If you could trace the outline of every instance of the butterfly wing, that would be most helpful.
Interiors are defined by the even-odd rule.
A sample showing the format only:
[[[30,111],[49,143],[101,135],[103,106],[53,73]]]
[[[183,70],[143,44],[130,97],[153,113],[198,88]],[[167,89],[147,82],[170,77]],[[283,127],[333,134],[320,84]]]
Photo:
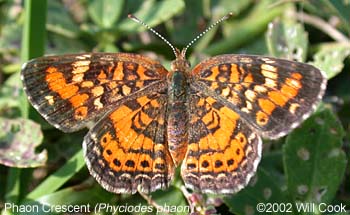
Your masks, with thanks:
[[[167,97],[165,93],[155,93],[147,96],[141,96],[121,103],[112,111],[98,122],[89,132],[85,137],[83,145],[86,162],[90,172],[102,186],[110,192],[121,193],[134,193],[140,190],[147,193],[162,188],[167,188],[172,180],[175,167],[168,149],[166,129],[166,109]]]
[[[197,65],[192,72],[192,88],[216,99],[239,114],[246,123],[259,134],[265,137],[272,138],[276,138],[281,137],[300,124],[306,117],[310,115],[323,96],[326,86],[326,78],[320,70],[310,65],[281,59],[249,55],[222,55],[208,59]]]
[[[189,106],[190,119],[188,132],[189,140],[188,150],[182,165],[181,173],[187,187],[204,192],[215,193],[235,193],[244,187],[255,173],[257,166],[260,161],[262,144],[260,135],[271,138],[277,138],[287,133],[310,114],[323,95],[326,85],[326,81],[322,72],[310,65],[279,59],[247,55],[221,55],[202,62],[195,67],[191,74],[191,92]]]
[[[181,169],[181,173],[186,186],[193,189],[208,193],[232,193],[237,192],[247,185],[251,178],[255,174],[256,169],[261,157],[261,153],[262,143],[260,138],[240,117],[236,112],[220,103],[212,97],[197,93],[190,96],[190,105],[189,140],[187,153]]]
[[[112,54],[106,53],[88,53],[84,54],[77,54],[57,56],[51,56],[34,59],[23,65],[21,76],[25,90],[31,103],[46,120],[56,127],[66,132],[71,132],[86,126],[86,123],[101,116],[110,110],[115,104],[121,100],[138,96],[138,94],[146,94],[150,91],[156,91],[164,86],[165,77],[168,72],[160,63],[152,60],[140,55],[134,54],[116,53]]]

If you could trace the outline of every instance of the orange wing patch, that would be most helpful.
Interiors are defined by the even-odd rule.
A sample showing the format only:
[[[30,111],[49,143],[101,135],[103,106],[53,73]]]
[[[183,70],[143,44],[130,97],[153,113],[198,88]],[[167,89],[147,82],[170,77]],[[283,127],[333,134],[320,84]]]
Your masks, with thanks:
[[[117,193],[135,193],[139,189],[145,192],[150,192],[160,188],[167,188],[173,177],[175,167],[170,155],[166,140],[165,118],[166,98],[164,95],[157,94],[150,96],[142,96],[133,100],[128,101],[120,105],[103,120],[92,129],[85,139],[84,146],[88,165],[90,171],[97,179],[99,183],[109,191]],[[106,175],[111,175],[111,180],[107,177],[99,178],[101,171]],[[101,170],[101,164],[103,165]]]
[[[52,91],[58,93],[59,96],[63,99],[67,99],[78,93],[79,87],[75,85],[73,85],[67,84],[66,79],[65,81],[64,75],[58,68],[54,67],[49,67],[46,71],[47,75],[46,76],[45,81],[48,85],[48,88]]]
[[[205,95],[210,96],[220,101],[232,103],[228,105],[248,123],[258,131],[260,135],[271,138],[277,138],[284,135],[299,124],[307,116],[311,113],[315,106],[322,96],[326,85],[326,80],[318,69],[310,65],[279,59],[247,55],[221,55],[202,62],[194,68],[192,73],[196,83],[191,87],[197,91],[202,91]],[[279,126],[282,124],[287,126]]]
[[[115,54],[99,53],[91,53],[87,54],[79,54],[43,57],[35,59],[25,64],[22,70],[22,76],[24,87],[29,99],[33,105],[45,118],[48,121],[56,127],[66,132],[72,132],[80,129],[86,126],[87,122],[91,121],[103,115],[112,108],[119,101],[125,97],[133,93],[153,90],[155,89],[160,90],[166,87],[166,77],[168,72],[160,63],[147,58],[140,55],[119,53]],[[151,85],[151,88],[145,89]]]
[[[261,150],[261,139],[252,130],[243,123],[237,113],[219,103],[214,99],[210,97],[202,98],[199,96],[192,96],[191,101],[190,113],[191,113],[189,133],[189,144],[188,151],[182,166],[182,176],[187,186],[193,189],[211,193],[229,193],[236,192],[244,187],[249,181],[256,171],[257,165],[260,160]]]

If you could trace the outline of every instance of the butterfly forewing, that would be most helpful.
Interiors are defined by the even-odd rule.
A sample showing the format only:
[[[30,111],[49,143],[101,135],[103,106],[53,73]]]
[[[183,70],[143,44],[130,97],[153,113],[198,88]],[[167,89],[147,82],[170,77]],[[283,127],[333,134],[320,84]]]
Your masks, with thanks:
[[[320,70],[310,65],[286,60],[267,57],[248,55],[221,55],[209,59],[198,64],[192,71],[193,81],[192,88],[216,99],[239,114],[245,122],[249,124],[256,132],[266,137],[275,138],[282,136],[298,125],[313,111],[323,95],[326,85],[326,79]]]
[[[110,110],[115,105],[125,99],[130,99],[139,96],[138,94],[146,94],[152,91],[158,91],[165,87],[165,81],[167,70],[158,62],[137,54],[110,53],[88,53],[84,54],[78,54],[43,57],[32,60],[25,64],[22,69],[22,78],[25,90],[30,101],[46,120],[56,127],[66,132],[74,131],[86,126],[86,122],[90,121],[101,116]]]

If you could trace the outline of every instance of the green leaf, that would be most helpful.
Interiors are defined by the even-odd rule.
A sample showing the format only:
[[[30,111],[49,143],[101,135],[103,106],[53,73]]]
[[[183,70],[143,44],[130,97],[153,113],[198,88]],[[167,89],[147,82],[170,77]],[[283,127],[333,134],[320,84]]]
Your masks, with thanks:
[[[322,70],[327,74],[328,79],[332,78],[341,72],[344,66],[344,62],[343,64],[344,59],[350,55],[350,46],[349,44],[337,43],[333,43],[335,44],[330,44],[321,46],[319,51],[314,55],[314,60],[310,63]]]
[[[155,215],[156,213],[155,214],[156,209],[151,205],[147,203],[147,202],[144,198],[139,195],[135,195],[123,194],[117,204],[120,205],[128,205],[129,207],[133,207],[135,210],[134,214],[141,215]]]
[[[171,213],[177,212],[175,213],[180,215],[184,213],[184,215],[189,213],[189,206],[187,203],[187,201],[184,196],[180,189],[179,189],[174,186],[170,186],[169,189],[165,190],[166,191],[159,190],[152,194],[152,199],[161,207],[157,209],[154,209],[158,211],[157,215],[158,214],[165,214],[167,210]],[[175,210],[178,209],[178,211]]]
[[[146,214],[144,215],[152,214],[156,215],[175,214],[189,214],[191,209],[187,202],[182,193],[179,189],[174,186],[170,186],[167,190],[159,190],[155,192],[148,194],[137,195],[123,194],[121,197],[120,201],[118,201],[118,205],[126,205],[133,206],[137,211],[133,214],[141,215]]]
[[[241,13],[246,9],[252,4],[253,0],[234,0],[236,1],[228,0],[221,0],[217,1],[212,1],[213,7],[211,11],[214,13],[211,15],[213,18],[214,19],[218,19],[230,12],[231,12],[236,16]]]
[[[66,8],[65,8],[60,1],[48,1],[48,12],[46,26],[48,30],[48,31],[53,32],[56,34],[61,35],[67,37],[71,39],[73,38],[77,38],[77,36],[79,32],[79,27],[72,19]]]
[[[151,0],[149,1],[144,1],[142,5],[140,5],[138,9],[134,14],[138,18],[152,27],[157,25],[169,19],[173,16],[177,14],[184,9],[185,5],[184,0],[173,0],[155,1]],[[124,19],[118,26],[119,32],[124,33],[131,33],[139,31],[145,28],[138,23],[136,23],[129,19]]]
[[[101,28],[111,28],[116,22],[121,14],[123,10],[124,0],[92,0],[88,7],[88,11],[90,16],[94,22],[95,23]]]
[[[234,1],[230,0],[222,0],[218,1],[191,1],[191,4],[187,4],[183,16],[190,17],[190,19],[186,19],[184,23],[182,23],[181,27],[174,27],[171,32],[172,34],[172,43],[178,43],[182,45],[186,45],[194,38],[198,35],[207,27],[229,13],[229,12],[233,12],[234,16],[240,13],[245,9],[251,4],[252,0],[238,0]],[[193,49],[198,53],[201,53],[215,37],[216,33],[220,26],[219,25],[208,32],[198,41],[194,45]],[[208,21],[202,19],[204,18],[208,19]],[[173,20],[171,20],[172,24],[173,26]],[[198,8],[204,8],[200,10]]]
[[[283,148],[284,158],[284,163],[287,180],[288,191],[290,195],[295,201],[319,203],[329,203],[333,200],[344,175],[346,164],[347,163],[345,154],[342,149],[342,145],[344,134],[343,128],[331,111],[327,109],[323,109],[317,112],[289,135]]]
[[[22,89],[21,90],[22,86],[20,80],[19,73],[17,72],[9,77],[0,89],[0,112],[3,117],[12,118],[16,118],[22,116],[28,116],[28,106],[27,99]]]
[[[340,18],[343,23],[343,25],[346,29],[349,34],[350,32],[350,1],[348,0],[344,0],[342,1],[327,1],[328,3],[332,5],[337,12]]]
[[[74,53],[78,53],[84,50],[91,51],[79,40],[75,40],[70,37],[68,37],[59,33],[55,32],[55,34],[52,34],[50,37],[50,42],[56,45],[52,47],[48,47],[46,51],[47,54],[52,54],[57,55],[61,54]]]
[[[280,188],[280,185],[276,183],[275,177],[273,176],[267,171],[261,167],[258,167],[257,175],[254,177],[252,179],[248,186],[238,193],[224,198],[224,202],[229,208],[232,213],[237,214],[259,214],[256,210],[258,203],[265,203],[270,202],[268,203],[290,202],[287,198],[282,192]]]
[[[0,53],[3,54],[15,51],[17,55],[19,54],[18,52],[20,51],[18,45],[21,39],[21,29],[23,28],[16,23],[14,22],[10,22],[1,26],[0,48]]]
[[[308,42],[307,34],[304,29],[302,25],[293,21],[292,21],[287,17],[281,20],[277,19],[269,24],[267,33],[266,34],[266,40],[269,51],[272,55],[279,58],[283,58],[291,60],[295,60],[299,62],[304,62],[306,58]]]
[[[186,10],[185,10],[183,15],[186,16],[191,17],[191,18],[182,23],[181,26],[175,26],[174,20],[170,19],[166,22],[167,31],[171,33],[171,42],[174,44],[180,44],[183,46],[190,42],[191,38],[192,39],[199,34],[198,29],[198,21],[203,18],[203,11],[198,9],[199,8],[203,8],[203,1],[194,1],[190,4],[186,5]],[[215,32],[213,28],[214,34]],[[213,32],[209,32],[207,33],[211,33]]]
[[[262,0],[257,3],[249,13],[244,19],[238,19],[234,17],[222,23],[223,28],[223,32],[226,38],[214,43],[207,47],[205,53],[209,55],[215,55],[225,53],[229,53],[233,51],[231,50],[241,46],[245,43],[249,43],[266,30],[268,23],[272,21],[275,17],[281,15],[289,5],[282,5],[271,8],[268,7],[275,1],[269,0]]]
[[[0,163],[7,166],[24,168],[41,166],[44,165],[47,159],[47,153],[45,150],[40,153],[36,154],[34,149],[42,142],[43,136],[39,125],[29,120],[25,119],[10,119],[0,118]]]

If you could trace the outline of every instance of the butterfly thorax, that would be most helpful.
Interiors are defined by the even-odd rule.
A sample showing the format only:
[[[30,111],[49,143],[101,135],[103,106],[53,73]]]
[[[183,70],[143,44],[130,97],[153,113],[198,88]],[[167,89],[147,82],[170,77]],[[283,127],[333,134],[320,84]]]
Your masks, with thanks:
[[[170,152],[175,164],[179,164],[183,160],[187,150],[188,135],[187,137],[188,114],[187,112],[188,91],[189,85],[187,76],[190,66],[188,61],[184,59],[183,55],[180,54],[172,63],[171,67],[171,71],[168,76],[168,86],[167,125],[167,131],[168,143]]]

